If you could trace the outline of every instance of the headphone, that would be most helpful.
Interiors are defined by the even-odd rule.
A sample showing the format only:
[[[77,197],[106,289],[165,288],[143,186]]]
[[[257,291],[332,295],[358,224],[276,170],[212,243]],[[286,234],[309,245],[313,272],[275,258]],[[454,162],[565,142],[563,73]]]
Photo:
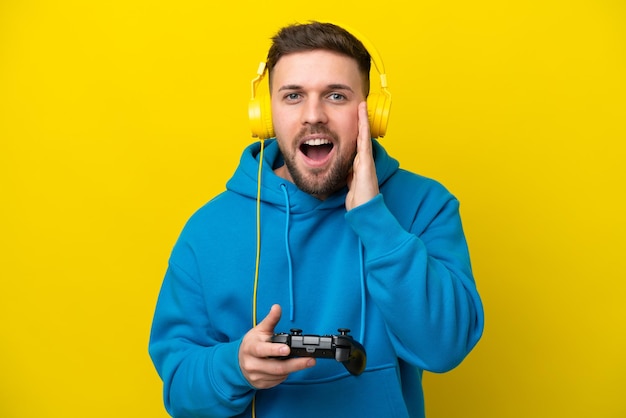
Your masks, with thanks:
[[[380,76],[380,93],[369,93],[367,100],[367,108],[370,127],[370,133],[373,138],[385,137],[391,104],[391,94],[387,89],[387,79],[382,59],[373,44],[363,36],[350,29],[348,32],[360,40],[370,54],[372,63]],[[271,101],[268,87],[259,92],[259,86],[263,81],[267,72],[266,63],[262,61],[257,70],[257,75],[251,82],[252,93],[248,108],[250,125],[253,137],[267,139],[275,136],[273,127],[271,111]]]

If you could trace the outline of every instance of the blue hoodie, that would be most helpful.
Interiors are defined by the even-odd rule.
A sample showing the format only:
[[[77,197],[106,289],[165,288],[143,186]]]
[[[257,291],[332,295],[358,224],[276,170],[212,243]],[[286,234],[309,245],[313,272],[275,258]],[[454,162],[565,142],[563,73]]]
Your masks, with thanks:
[[[153,362],[164,383],[164,403],[169,413],[176,417],[251,417],[251,399],[255,397],[256,417],[424,417],[422,371],[444,372],[456,367],[479,341],[483,328],[483,308],[474,281],[456,199],[440,183],[406,171],[375,140],[373,144],[380,194],[369,202],[346,213],[345,188],[321,202],[272,172],[282,161],[276,141],[266,141],[261,184],[261,242],[257,304],[258,318],[263,319],[273,304],[281,304],[284,312],[275,332],[299,328],[306,334],[336,334],[338,328],[348,328],[367,351],[367,369],[359,376],[351,376],[339,361],[319,359],[315,367],[291,374],[285,382],[269,390],[255,390],[244,377],[238,363],[238,351],[243,335],[251,329],[256,255],[256,200],[260,143],[247,147],[226,189],[191,216],[174,247],[155,310],[149,349]]]

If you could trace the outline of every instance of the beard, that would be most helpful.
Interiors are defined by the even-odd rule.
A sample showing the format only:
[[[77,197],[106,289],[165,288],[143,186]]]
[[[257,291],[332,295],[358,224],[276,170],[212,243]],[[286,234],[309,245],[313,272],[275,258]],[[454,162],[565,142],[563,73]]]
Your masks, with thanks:
[[[335,156],[328,167],[316,169],[302,170],[298,168],[296,161],[298,149],[294,149],[287,153],[279,140],[279,146],[283,155],[285,165],[295,184],[299,189],[314,196],[321,197],[326,197],[342,188],[346,185],[347,177],[352,169],[354,159],[356,155],[356,149],[348,156],[344,156],[340,153],[336,152]],[[308,129],[303,129],[298,135],[294,143],[299,144],[302,137],[306,135],[321,133],[333,137],[333,144],[338,144],[337,135],[331,131],[324,125],[315,125]]]

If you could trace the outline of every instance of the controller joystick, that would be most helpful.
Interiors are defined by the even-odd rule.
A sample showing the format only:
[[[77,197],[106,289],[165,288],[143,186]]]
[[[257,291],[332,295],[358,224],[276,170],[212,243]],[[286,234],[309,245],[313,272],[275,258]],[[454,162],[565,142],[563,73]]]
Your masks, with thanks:
[[[343,364],[347,371],[356,376],[360,375],[365,370],[366,364],[366,354],[363,346],[349,335],[350,330],[346,328],[342,328],[338,329],[339,335],[325,335],[321,336],[317,335],[303,334],[301,329],[292,328],[289,333],[282,333],[274,334],[270,340],[272,343],[282,343],[288,345],[291,350],[289,355],[277,358],[308,357],[334,359]]]

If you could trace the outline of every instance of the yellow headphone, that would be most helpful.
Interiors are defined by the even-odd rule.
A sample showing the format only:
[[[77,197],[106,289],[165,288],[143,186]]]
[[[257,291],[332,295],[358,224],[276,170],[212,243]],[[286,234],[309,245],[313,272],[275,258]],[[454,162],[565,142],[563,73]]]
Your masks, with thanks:
[[[371,56],[372,63],[379,75],[381,89],[380,93],[369,93],[367,100],[368,118],[370,126],[370,133],[373,138],[385,137],[387,129],[388,121],[391,104],[391,94],[387,89],[387,79],[382,59],[371,42],[351,29],[347,31],[361,41]],[[257,71],[257,76],[251,81],[252,94],[248,109],[252,136],[262,139],[267,139],[275,136],[273,126],[271,112],[271,101],[268,88],[258,91],[267,71],[265,62],[261,62]],[[347,30],[346,26],[340,26]]]

